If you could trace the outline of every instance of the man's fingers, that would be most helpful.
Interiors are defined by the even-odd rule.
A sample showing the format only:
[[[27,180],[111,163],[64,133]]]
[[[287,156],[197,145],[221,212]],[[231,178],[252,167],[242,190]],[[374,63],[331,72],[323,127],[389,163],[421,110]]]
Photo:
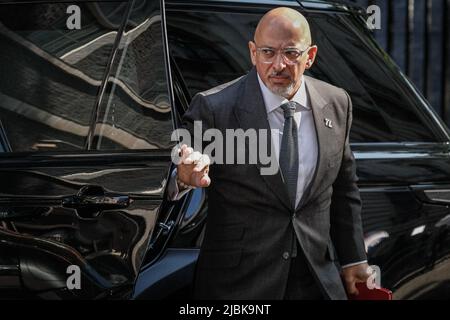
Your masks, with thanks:
[[[199,158],[197,163],[194,169],[194,172],[198,172],[202,171],[205,167],[209,166],[210,162],[210,159],[208,155],[202,154],[201,154],[200,158]]]
[[[193,150],[191,147],[188,147],[185,145],[180,146],[181,162],[182,167],[179,167],[179,176],[184,176],[186,180],[191,180],[188,182],[182,181],[195,187],[208,187],[211,182],[210,178],[208,175],[210,160],[209,156]]]
[[[191,177],[191,185],[195,186],[196,187],[207,187],[209,186],[211,181],[209,176],[208,175],[208,168],[206,168],[201,172],[194,172]]]
[[[376,275],[376,271],[374,270],[370,267],[370,266],[365,269],[360,269],[352,275],[356,278],[356,282],[365,282],[369,279],[368,278],[372,276],[375,280]]]
[[[186,146],[188,145],[184,144],[180,146],[178,143],[178,147],[177,152],[179,157],[181,158],[183,156],[184,150],[188,147]]]
[[[191,147],[186,147],[188,146],[184,145],[180,148],[181,158],[181,163],[184,164],[193,164],[197,165],[194,168],[194,172],[199,172],[203,170],[204,168],[210,164],[210,158],[206,155],[202,154],[198,151],[194,151]]]
[[[200,182],[200,186],[203,187],[207,187],[209,186],[211,181],[209,176],[206,174],[202,176]]]
[[[347,292],[351,295],[358,295],[359,293],[359,292],[356,287],[356,282],[354,281],[346,281]]]
[[[189,147],[185,144],[184,144],[180,147],[179,151],[180,149],[180,157],[185,158],[193,151],[193,149]]]
[[[185,159],[185,163],[188,164],[196,164],[200,158],[202,154],[196,151],[191,151],[193,152],[190,152],[189,156]]]
[[[181,163],[186,164],[191,164],[194,162],[191,160],[191,156],[194,152],[192,148],[191,147],[187,147],[183,150],[182,148],[182,152]]]

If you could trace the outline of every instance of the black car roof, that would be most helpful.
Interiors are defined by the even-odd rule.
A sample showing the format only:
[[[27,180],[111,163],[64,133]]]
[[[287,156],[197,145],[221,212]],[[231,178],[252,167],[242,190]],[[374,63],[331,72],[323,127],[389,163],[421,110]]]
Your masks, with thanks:
[[[212,4],[229,3],[256,4],[278,5],[282,6],[285,5],[289,6],[298,5],[306,9],[317,10],[348,11],[356,11],[360,12],[361,8],[356,4],[349,1],[341,0],[328,1],[320,0],[307,0],[303,1],[291,0],[195,0],[196,3],[203,2]],[[99,2],[130,1],[128,0],[0,0],[0,4],[25,3],[46,3],[69,2],[73,3],[82,2]],[[175,1],[168,0],[164,2],[179,2]],[[186,4],[189,4],[189,0],[186,1],[182,1]]]

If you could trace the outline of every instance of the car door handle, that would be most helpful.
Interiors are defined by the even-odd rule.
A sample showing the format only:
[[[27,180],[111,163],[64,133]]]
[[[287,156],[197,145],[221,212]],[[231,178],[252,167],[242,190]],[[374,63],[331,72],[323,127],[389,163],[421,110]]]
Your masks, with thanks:
[[[74,195],[63,198],[62,202],[62,206],[68,208],[72,208],[77,209],[82,208],[86,208],[109,209],[117,209],[124,208],[128,207],[131,201],[129,197],[125,195],[103,196],[80,196]]]
[[[75,195],[67,196],[62,199],[62,206],[66,208],[80,209],[84,209],[96,211],[104,210],[119,209],[127,208],[131,204],[132,200],[128,195],[117,194],[105,192],[103,188],[96,186],[85,186]]]

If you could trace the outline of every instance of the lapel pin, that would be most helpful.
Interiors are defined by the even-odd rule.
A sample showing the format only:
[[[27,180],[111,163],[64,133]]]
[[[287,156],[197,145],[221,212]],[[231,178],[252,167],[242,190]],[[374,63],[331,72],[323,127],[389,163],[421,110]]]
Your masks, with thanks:
[[[331,128],[333,127],[332,125],[332,121],[329,119],[325,118],[324,120],[325,122],[325,126],[329,127],[327,128]]]

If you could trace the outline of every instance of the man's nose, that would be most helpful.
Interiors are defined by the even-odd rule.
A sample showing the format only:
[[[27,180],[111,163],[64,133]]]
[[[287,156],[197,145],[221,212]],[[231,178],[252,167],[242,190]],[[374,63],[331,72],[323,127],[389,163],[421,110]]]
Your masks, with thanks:
[[[278,52],[275,57],[272,65],[275,71],[280,71],[287,67],[283,57],[282,53]]]

